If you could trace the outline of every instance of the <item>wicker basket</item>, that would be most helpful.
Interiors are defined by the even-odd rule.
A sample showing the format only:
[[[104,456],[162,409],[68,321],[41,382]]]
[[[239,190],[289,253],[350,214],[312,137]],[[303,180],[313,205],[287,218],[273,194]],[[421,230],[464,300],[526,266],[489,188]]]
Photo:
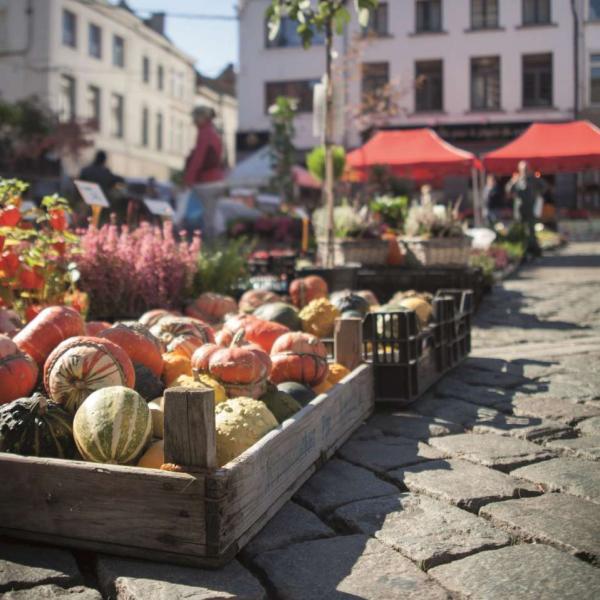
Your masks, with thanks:
[[[386,264],[389,248],[388,241],[379,239],[338,240],[334,240],[334,265],[339,266],[346,265],[350,263],[359,263],[362,265],[381,265]],[[320,239],[318,242],[318,257],[323,265],[325,262],[327,251],[327,240]]]
[[[472,238],[468,236],[462,237],[440,238],[423,239],[425,238],[410,238],[402,237],[398,238],[398,242],[405,247],[408,259],[413,260],[421,266],[467,266],[469,261]]]

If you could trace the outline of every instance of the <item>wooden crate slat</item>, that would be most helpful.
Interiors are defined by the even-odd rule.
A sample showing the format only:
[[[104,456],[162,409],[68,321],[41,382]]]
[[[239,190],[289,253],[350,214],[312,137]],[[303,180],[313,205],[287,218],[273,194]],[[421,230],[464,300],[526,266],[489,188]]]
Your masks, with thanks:
[[[224,468],[230,471],[228,486],[229,496],[224,503],[220,538],[221,548],[225,548],[252,526],[277,498],[293,485],[316,461],[331,454],[356,427],[363,421],[373,408],[372,366],[362,365],[345,378],[326,395],[320,396],[284,424],[281,429],[270,433],[237,459]]]
[[[2,475],[2,491],[0,495],[0,512],[2,525],[15,524],[20,530],[75,539],[103,542],[171,552],[198,554],[204,552],[205,538],[204,477],[139,468],[20,456],[0,453],[0,471]]]

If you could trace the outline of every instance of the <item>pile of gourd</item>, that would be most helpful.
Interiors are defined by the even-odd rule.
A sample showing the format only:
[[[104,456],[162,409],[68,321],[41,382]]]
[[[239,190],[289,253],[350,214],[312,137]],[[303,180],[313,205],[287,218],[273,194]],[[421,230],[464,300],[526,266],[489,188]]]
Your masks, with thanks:
[[[328,364],[326,349],[320,338],[332,336],[335,319],[341,315],[362,316],[370,309],[368,300],[356,294],[342,294],[329,300],[327,286],[323,279],[312,276],[292,282],[289,302],[269,291],[251,290],[237,302],[230,297],[209,293],[202,294],[181,315],[158,309],[144,314],[138,321],[85,323],[77,312],[67,307],[48,307],[11,338],[0,334],[0,451],[36,456],[81,459],[101,463],[124,464],[167,469],[176,467],[163,464],[164,390],[170,387],[211,387],[215,394],[218,463],[224,466],[316,397],[331,388],[350,372],[340,364]]]

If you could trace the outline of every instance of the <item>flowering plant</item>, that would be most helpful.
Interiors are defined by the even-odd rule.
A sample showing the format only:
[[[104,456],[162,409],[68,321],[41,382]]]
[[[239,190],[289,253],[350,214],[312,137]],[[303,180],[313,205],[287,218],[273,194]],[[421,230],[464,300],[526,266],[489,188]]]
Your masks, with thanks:
[[[22,212],[22,195],[29,185],[17,179],[0,179],[0,281],[0,304],[8,308],[14,308],[22,318],[31,319],[45,306],[53,304],[70,304],[85,314],[88,300],[75,289],[78,273],[71,259],[76,254],[79,238],[68,230],[68,215],[71,211],[68,201],[56,194],[44,197],[39,208]]]
[[[453,206],[438,205],[434,204],[429,194],[425,193],[419,202],[413,202],[408,211],[405,222],[405,233],[410,237],[419,236],[430,238],[447,237],[462,237],[464,233],[458,217],[460,200]]]
[[[190,242],[179,238],[174,231],[171,222],[165,222],[161,227],[143,223],[136,231],[131,231],[125,226],[119,227],[113,223],[97,228],[92,226],[82,234],[81,243],[82,253],[78,260],[79,269],[81,273],[81,287],[90,295],[90,312],[97,319],[136,317],[145,311],[154,308],[181,309],[190,291],[196,271],[201,244],[199,233],[195,233]]]

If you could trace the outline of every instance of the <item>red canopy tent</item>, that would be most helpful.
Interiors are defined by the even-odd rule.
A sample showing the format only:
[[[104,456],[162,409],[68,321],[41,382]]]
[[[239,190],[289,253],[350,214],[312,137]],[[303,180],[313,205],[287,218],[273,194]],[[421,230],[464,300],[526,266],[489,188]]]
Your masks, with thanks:
[[[510,174],[516,171],[518,162],[522,160],[528,161],[533,169],[543,173],[572,172],[600,168],[600,129],[587,121],[574,121],[569,123],[555,124],[534,123],[520,136],[505,146],[483,156],[483,163],[486,170],[499,174]]]
[[[348,178],[361,181],[366,180],[370,168],[379,165],[388,166],[393,174],[399,177],[406,177],[421,181],[429,181],[447,175],[470,175],[473,168],[480,164],[472,153],[461,150],[445,142],[431,129],[423,128],[407,130],[380,131],[361,147],[347,155],[347,163],[351,172]]]

